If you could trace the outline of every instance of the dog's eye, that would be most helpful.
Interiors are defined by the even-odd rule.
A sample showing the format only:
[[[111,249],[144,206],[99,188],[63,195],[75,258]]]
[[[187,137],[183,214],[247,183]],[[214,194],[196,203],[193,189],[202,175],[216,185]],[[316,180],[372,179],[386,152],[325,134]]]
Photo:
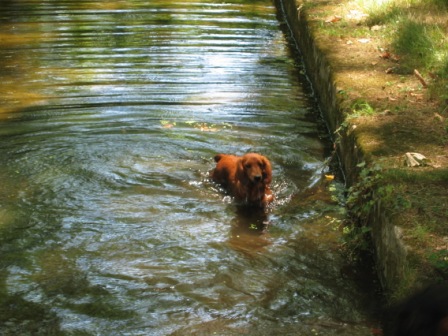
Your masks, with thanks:
[[[250,164],[246,164],[245,167],[246,169],[250,169],[251,167],[251,165]]]

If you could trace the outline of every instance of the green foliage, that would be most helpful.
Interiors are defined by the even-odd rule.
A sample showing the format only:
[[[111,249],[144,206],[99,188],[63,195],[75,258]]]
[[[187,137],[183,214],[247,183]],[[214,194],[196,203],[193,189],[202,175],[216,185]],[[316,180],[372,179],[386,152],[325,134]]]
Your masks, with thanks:
[[[352,108],[353,112],[353,114],[349,117],[354,117],[367,116],[375,114],[375,109],[367,102],[363,100],[359,100],[354,103]]]
[[[369,103],[364,100],[356,100],[350,109],[351,114],[348,114],[345,119],[340,125],[334,132],[337,137],[335,141],[336,145],[340,142],[340,138],[341,134],[347,130],[350,125],[350,121],[355,118],[366,116],[370,116],[375,114],[375,110]],[[347,92],[342,89],[339,93],[342,97],[347,97]]]
[[[441,251],[436,251],[429,254],[428,259],[431,265],[435,268],[440,272],[441,272],[444,277],[448,277],[448,251],[446,250],[439,250]]]
[[[448,6],[448,0],[355,0],[362,9],[369,15],[365,24],[370,27],[377,25],[385,27],[380,32],[389,44],[382,47],[389,48],[400,56],[398,71],[405,73],[410,73],[416,68],[426,76],[429,72],[433,78],[430,88],[431,93],[443,99],[448,99],[448,53],[448,38],[446,32],[448,26],[445,19]]]
[[[388,195],[390,191],[388,186],[379,188],[378,185],[382,179],[381,168],[378,164],[371,167],[367,167],[366,163],[362,162],[356,166],[361,169],[358,182],[348,189],[347,207],[352,217],[361,218],[359,219],[366,218],[374,205],[378,200]]]
[[[350,107],[351,114],[348,114],[345,119],[335,131],[334,133],[340,138],[341,133],[347,130],[349,126],[352,119],[365,116],[370,116],[375,114],[375,109],[367,102],[363,100],[358,100]],[[343,96],[348,94],[344,91],[338,92]],[[337,143],[340,140],[336,140]]]
[[[406,19],[399,23],[396,38],[393,44],[394,49],[399,53],[405,56],[405,61],[412,67],[419,67],[423,63],[431,62],[431,57],[433,57],[435,50],[434,40],[432,35],[434,35],[431,28],[427,25],[411,19]]]
[[[349,253],[351,259],[356,259],[357,255],[361,252],[369,251],[371,246],[370,238],[369,240],[368,236],[371,232],[371,228],[366,226],[358,226],[346,224],[343,228],[343,237],[344,245],[348,248],[347,250]]]
[[[385,202],[392,204],[393,186],[382,183],[383,179],[382,169],[379,165],[367,166],[366,162],[362,162],[356,166],[361,169],[359,175],[359,181],[349,188],[347,195],[346,205],[347,209],[348,217],[346,224],[343,230],[345,243],[353,250],[364,251],[368,250],[370,246],[370,239],[366,236],[370,233],[371,228],[367,226],[369,217],[373,210],[375,205],[380,202]]]
[[[428,227],[424,226],[420,224],[416,224],[412,229],[410,229],[409,235],[418,242],[421,243],[423,243],[428,239],[429,231]]]

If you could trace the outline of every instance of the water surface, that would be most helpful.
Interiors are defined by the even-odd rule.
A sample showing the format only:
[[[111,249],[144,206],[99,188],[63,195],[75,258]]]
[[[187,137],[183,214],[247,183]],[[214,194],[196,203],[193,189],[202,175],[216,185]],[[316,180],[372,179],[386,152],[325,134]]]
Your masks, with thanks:
[[[0,326],[2,334],[89,335],[372,335],[365,294],[350,274],[358,272],[348,266],[340,250],[338,229],[342,213],[339,183],[321,178],[329,152],[319,115],[301,71],[301,65],[288,44],[271,1],[153,0],[113,1],[69,0],[17,1],[2,1],[0,16],[0,149]],[[268,156],[273,163],[275,203],[266,215],[240,209],[208,177],[216,152],[243,154],[252,150]]]

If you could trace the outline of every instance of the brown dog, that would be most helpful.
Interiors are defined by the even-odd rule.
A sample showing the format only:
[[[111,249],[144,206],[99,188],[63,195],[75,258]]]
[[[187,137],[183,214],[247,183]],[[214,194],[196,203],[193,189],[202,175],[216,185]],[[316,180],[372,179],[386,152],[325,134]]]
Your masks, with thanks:
[[[267,158],[259,154],[253,153],[248,153],[241,157],[232,155],[222,154],[215,155],[214,159],[217,164],[215,169],[211,173],[212,179],[223,186],[234,197],[237,202],[243,202],[249,205],[264,207],[274,199],[271,191],[269,185],[272,179],[272,171],[271,164]]]

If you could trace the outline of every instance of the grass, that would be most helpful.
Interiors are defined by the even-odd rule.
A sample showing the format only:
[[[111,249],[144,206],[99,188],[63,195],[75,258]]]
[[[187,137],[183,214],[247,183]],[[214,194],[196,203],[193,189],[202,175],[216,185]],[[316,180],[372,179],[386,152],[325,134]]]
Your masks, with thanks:
[[[442,99],[448,99],[448,23],[445,15],[440,15],[441,12],[448,10],[448,1],[440,0],[356,0],[357,4],[369,15],[366,24],[371,27],[375,25],[385,25],[384,37],[391,51],[399,55],[401,66],[410,70],[417,69],[424,72],[433,79],[430,88],[432,93]]]
[[[350,116],[356,117],[363,116],[370,116],[375,114],[375,110],[368,102],[361,100],[359,100],[354,103],[352,108],[353,112],[354,113]]]
[[[427,79],[432,96],[444,100],[448,100],[448,21],[446,15],[440,14],[448,12],[448,0],[353,0],[346,2],[346,12],[351,12],[354,8],[362,14],[362,20],[353,27],[343,20],[331,25],[321,22],[322,27],[331,37],[343,37],[347,35],[352,38],[379,36],[385,44],[378,47],[396,54],[400,60],[396,71],[405,74],[410,74],[415,69],[419,70]],[[326,11],[319,14],[331,19],[331,11]],[[306,8],[314,8],[315,4],[306,1]],[[372,30],[372,26],[378,28]]]
[[[403,279],[398,279],[396,292],[390,293],[392,297],[398,299],[410,289],[425,281],[433,281],[439,276],[448,280],[448,202],[447,192],[448,181],[448,0],[303,0],[319,46],[330,60],[340,101],[338,106],[345,116],[335,134],[348,130],[355,133],[358,148],[362,150],[368,163],[365,170],[377,164],[382,167],[377,173],[382,176],[378,184],[371,187],[369,178],[361,175],[349,191],[349,195],[353,196],[352,209],[367,222],[371,189],[375,189],[387,206],[387,211],[393,224],[403,229],[404,244],[411,247],[404,270]],[[408,152],[420,152],[429,159],[429,166],[413,168],[404,166],[404,154]],[[352,228],[346,228],[346,237],[355,236],[354,243],[361,244],[359,238],[365,232],[358,232]],[[414,74],[415,69],[421,74],[423,81]]]

